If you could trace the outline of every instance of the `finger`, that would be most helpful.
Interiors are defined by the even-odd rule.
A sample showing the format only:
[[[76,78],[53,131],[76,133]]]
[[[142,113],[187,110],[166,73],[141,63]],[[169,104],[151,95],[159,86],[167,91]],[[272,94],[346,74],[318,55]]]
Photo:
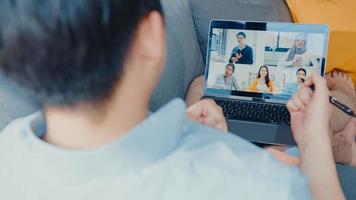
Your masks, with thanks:
[[[294,95],[296,96],[293,96],[292,100],[294,105],[298,108],[298,110],[304,111],[305,110],[305,106],[304,104],[299,97],[299,95]]]
[[[208,115],[216,113],[216,112],[221,113],[222,111],[221,107],[217,105],[215,101],[210,99],[205,99],[201,101],[203,106],[202,111],[202,115],[204,116],[208,116]]]
[[[228,129],[226,121],[223,122],[218,124],[213,128],[215,128],[226,133],[227,131],[228,133]]]
[[[226,121],[224,117],[224,116],[217,114],[215,115],[211,115],[207,117],[204,118],[204,124],[205,124],[211,127],[221,130],[225,132],[227,132],[227,126]]]
[[[203,104],[201,102],[197,102],[199,103],[196,103],[188,108],[186,113],[187,113],[188,118],[193,121],[200,123],[203,123],[203,118],[202,120],[203,116],[202,117]]]
[[[298,97],[304,105],[305,106],[307,106],[309,103],[312,97],[312,90],[308,87],[301,87],[297,93]]]
[[[188,118],[192,121],[203,124],[204,120],[202,116],[199,116],[193,113],[188,113],[187,111]]]
[[[329,92],[327,86],[326,80],[319,75],[318,72],[314,71],[313,70],[312,76],[307,79],[304,84],[305,86],[309,87],[314,86],[315,88],[315,94],[318,95],[327,95]]]
[[[196,115],[200,115],[201,112],[202,114],[203,106],[202,101],[200,101],[196,103],[191,106],[187,109],[187,113]]]
[[[203,112],[204,122],[206,124],[210,126],[221,130],[226,132],[227,131],[227,127],[226,120],[224,116],[222,108],[216,104],[216,102],[212,100],[209,100],[205,102],[205,107]]]
[[[289,100],[287,103],[287,107],[290,113],[299,111],[298,107],[294,104],[292,100]]]

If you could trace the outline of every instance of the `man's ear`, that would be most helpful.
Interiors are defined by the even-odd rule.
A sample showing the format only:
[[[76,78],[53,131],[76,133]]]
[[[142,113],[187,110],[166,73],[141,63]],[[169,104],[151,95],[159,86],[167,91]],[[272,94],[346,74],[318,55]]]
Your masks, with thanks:
[[[136,63],[140,61],[143,62],[147,66],[157,67],[157,65],[163,65],[164,60],[165,56],[165,35],[163,17],[160,13],[156,11],[152,11],[147,15],[143,18],[139,24],[132,43],[131,50],[129,57],[135,60],[134,62]]]

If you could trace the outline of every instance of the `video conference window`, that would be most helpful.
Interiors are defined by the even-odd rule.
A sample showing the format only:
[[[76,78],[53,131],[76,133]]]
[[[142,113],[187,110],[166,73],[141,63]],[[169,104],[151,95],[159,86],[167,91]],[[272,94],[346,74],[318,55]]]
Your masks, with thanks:
[[[323,59],[323,54],[325,46],[325,35],[321,33],[287,32],[259,31],[228,29],[213,29],[213,38],[210,48],[209,74],[207,84],[208,88],[260,93],[279,94],[288,96],[292,96],[301,85],[306,78],[311,75],[312,71],[316,70],[320,72]]]

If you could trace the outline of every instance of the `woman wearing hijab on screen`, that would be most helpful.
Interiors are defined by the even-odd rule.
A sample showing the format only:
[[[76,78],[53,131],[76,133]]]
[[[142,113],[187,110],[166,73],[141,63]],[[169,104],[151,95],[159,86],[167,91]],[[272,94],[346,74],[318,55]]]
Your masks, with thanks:
[[[317,60],[309,50],[308,52],[307,45],[307,35],[303,33],[301,33],[296,35],[294,43],[292,48],[285,53],[280,60],[278,64],[279,67],[287,68],[298,67],[296,68],[307,67],[318,67],[319,65],[318,61]]]

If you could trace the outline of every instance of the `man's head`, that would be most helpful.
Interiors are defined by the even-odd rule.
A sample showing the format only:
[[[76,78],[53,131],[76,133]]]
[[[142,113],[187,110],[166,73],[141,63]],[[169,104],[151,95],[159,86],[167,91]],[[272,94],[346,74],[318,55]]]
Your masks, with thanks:
[[[307,73],[305,69],[303,68],[299,68],[296,73],[297,79],[297,83],[299,84],[304,82],[306,78]]]
[[[239,44],[239,46],[243,47],[245,44],[246,34],[243,32],[239,32],[236,36],[238,44]]]
[[[234,74],[235,69],[235,65],[231,63],[229,64],[227,64],[225,68],[225,74],[224,72],[225,77],[229,77],[232,76],[233,72]]]
[[[56,106],[70,106],[83,103],[96,104],[109,99],[116,87],[134,73],[138,74],[135,81],[142,81],[141,85],[147,85],[147,90],[153,90],[154,86],[158,81],[162,69],[164,58],[164,35],[160,1],[156,0],[47,0],[43,1],[37,0],[0,0],[0,69],[8,76],[34,93],[37,98],[44,104],[50,104]]]

